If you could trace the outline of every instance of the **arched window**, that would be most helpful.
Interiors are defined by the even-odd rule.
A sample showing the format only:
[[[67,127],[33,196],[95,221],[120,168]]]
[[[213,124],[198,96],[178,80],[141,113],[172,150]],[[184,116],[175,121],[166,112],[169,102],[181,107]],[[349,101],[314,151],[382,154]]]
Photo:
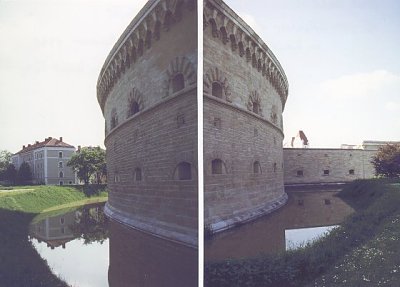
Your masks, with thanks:
[[[276,161],[273,165],[273,171],[276,172],[277,170],[277,165]]]
[[[140,168],[136,168],[134,172],[134,180],[137,181],[141,181],[142,179],[142,172]]]
[[[223,93],[222,85],[218,82],[213,82],[212,85],[212,95],[218,98],[222,98],[222,91]]]
[[[60,150],[59,154],[59,158],[62,158],[63,156],[63,154]]]
[[[214,159],[212,162],[212,174],[222,174],[223,172],[223,163],[221,159]]]
[[[139,105],[137,101],[132,101],[130,105],[130,110],[129,115],[132,116],[140,111],[140,109]]]
[[[63,162],[61,160],[58,165],[59,168],[63,168]]]
[[[172,80],[172,92],[174,93],[179,91],[183,89],[184,87],[184,77],[182,73],[179,73],[175,75]]]
[[[253,164],[253,171],[256,175],[257,174],[261,173],[261,167],[259,161],[255,161]]]
[[[60,171],[59,174],[59,178],[63,178],[64,176],[64,175],[63,171]]]
[[[187,162],[182,162],[178,164],[177,170],[178,176],[177,176],[179,180],[189,180],[192,178],[191,175],[191,164]]]
[[[259,103],[255,102],[253,102],[253,112],[257,114],[261,113],[260,112],[260,107]]]
[[[118,118],[116,112],[117,111],[113,111],[111,118],[111,129],[115,128],[118,124]]]

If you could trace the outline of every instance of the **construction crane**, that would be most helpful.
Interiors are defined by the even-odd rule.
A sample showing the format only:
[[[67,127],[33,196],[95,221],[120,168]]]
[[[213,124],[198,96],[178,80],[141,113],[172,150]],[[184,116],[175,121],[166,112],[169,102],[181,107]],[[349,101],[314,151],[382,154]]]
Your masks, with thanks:
[[[309,146],[309,142],[305,134],[302,130],[299,130],[298,134],[294,137],[292,137],[291,144],[292,149],[294,146],[294,142],[296,138],[300,138],[300,139],[302,142],[302,148],[308,148]]]

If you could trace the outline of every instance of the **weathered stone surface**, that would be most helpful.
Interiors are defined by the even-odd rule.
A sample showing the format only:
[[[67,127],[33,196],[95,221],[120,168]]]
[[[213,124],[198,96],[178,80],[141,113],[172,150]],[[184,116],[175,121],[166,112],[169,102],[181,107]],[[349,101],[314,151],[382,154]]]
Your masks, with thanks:
[[[282,151],[283,131],[282,113],[287,97],[287,80],[282,68],[272,53],[260,39],[223,1],[205,1],[204,13],[204,171],[205,225],[214,232],[226,229],[240,222],[248,221],[273,210],[284,204],[287,198],[283,185],[283,164]],[[213,167],[214,160],[222,160],[222,168],[219,173],[217,164]]]
[[[108,179],[110,194],[106,209],[107,214],[118,221],[153,234],[193,246],[197,245],[198,213],[197,168],[197,12],[191,1],[167,1],[150,1],[128,27],[115,46],[106,61],[98,81],[98,99],[105,117]],[[187,163],[191,168],[186,174],[180,175],[179,163]],[[181,82],[175,78],[179,73],[184,78]],[[161,27],[155,25],[159,20]]]
[[[286,148],[283,150],[284,162],[284,180],[285,184],[311,183],[322,183],[345,182],[351,181],[357,179],[372,178],[374,175],[374,169],[371,163],[372,156],[376,154],[375,150],[353,149],[341,149],[291,148]]]

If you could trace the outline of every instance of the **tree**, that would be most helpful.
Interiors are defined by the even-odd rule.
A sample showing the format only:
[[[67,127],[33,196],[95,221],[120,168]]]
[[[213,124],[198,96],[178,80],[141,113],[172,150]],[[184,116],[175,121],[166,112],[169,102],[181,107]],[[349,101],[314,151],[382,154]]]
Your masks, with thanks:
[[[95,177],[97,180],[101,179],[104,172],[106,170],[105,151],[98,146],[96,147],[83,147],[73,155],[67,164],[70,167],[76,172],[79,179],[84,181],[85,186],[89,184],[91,177]],[[100,183],[98,180],[96,183]]]
[[[400,144],[388,144],[384,146],[381,146],[371,162],[375,168],[375,172],[377,176],[390,177],[388,178],[400,177]]]
[[[17,171],[14,165],[13,164],[9,164],[7,167],[7,168],[4,173],[4,179],[8,181],[12,184],[14,185],[16,184],[17,176]]]
[[[32,174],[31,169],[28,163],[24,162],[20,165],[17,176],[17,178],[18,183],[25,185],[31,182],[32,178]]]
[[[6,150],[1,150],[0,153],[0,180],[5,179],[5,174],[7,169],[10,164],[10,160],[11,160],[12,153]]]

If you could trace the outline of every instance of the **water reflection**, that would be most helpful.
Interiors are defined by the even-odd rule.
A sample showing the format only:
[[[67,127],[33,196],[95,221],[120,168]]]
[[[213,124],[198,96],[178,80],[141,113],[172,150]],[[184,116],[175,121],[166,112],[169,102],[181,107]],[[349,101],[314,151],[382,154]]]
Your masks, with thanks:
[[[189,247],[187,247],[146,234],[142,232],[133,230],[112,221],[110,227],[110,256],[109,279],[109,286],[114,287],[140,287],[144,286],[149,287],[170,287],[184,286],[186,287],[197,286],[198,277],[197,250]]]
[[[260,219],[223,233],[217,235],[210,240],[206,240],[205,245],[205,261],[220,260],[230,258],[242,258],[255,257],[261,254],[271,254],[286,250],[288,246],[286,236],[290,230],[302,230],[296,236],[289,238],[293,245],[300,245],[305,232],[309,240],[315,235],[316,227],[325,227],[337,225],[341,223],[345,217],[355,211],[337,196],[336,198],[337,191],[314,191],[312,192],[288,192],[289,198],[288,203],[279,210]],[[324,232],[326,228],[318,230]]]
[[[42,214],[35,218],[30,225],[30,239],[33,245],[42,258],[46,260],[52,272],[72,286],[93,286],[104,287],[108,286],[107,281],[107,272],[109,263],[108,250],[109,249],[107,220],[103,213],[103,205],[90,205],[76,209],[59,211],[51,214]]]
[[[156,286],[183,286],[188,287],[197,286],[198,277],[197,250],[155,237],[126,227],[113,221],[108,221],[103,212],[103,205],[90,205],[79,209],[59,211],[51,214],[42,214],[35,218],[30,225],[30,240],[40,256],[46,260],[52,272],[72,286],[112,287],[135,286],[145,286],[149,287]]]

